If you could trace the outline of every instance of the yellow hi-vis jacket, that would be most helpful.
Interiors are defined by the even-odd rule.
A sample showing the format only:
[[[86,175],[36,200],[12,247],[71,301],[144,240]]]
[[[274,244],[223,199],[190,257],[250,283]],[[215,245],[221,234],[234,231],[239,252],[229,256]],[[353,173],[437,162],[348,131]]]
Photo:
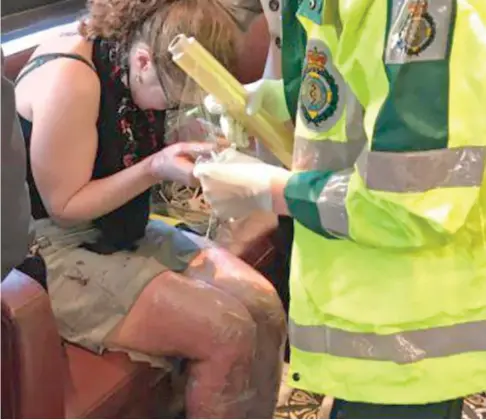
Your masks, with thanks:
[[[307,33],[307,46],[297,115],[293,175],[285,190],[288,207],[296,222],[291,278],[290,334],[291,340],[291,385],[352,401],[391,404],[420,404],[454,398],[486,390],[486,0],[303,0],[297,15]]]

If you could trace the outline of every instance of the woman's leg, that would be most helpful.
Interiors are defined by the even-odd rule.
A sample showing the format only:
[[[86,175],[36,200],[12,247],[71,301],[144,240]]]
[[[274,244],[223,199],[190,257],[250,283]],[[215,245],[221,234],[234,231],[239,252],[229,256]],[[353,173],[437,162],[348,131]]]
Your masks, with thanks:
[[[257,273],[252,268],[224,250],[212,247],[201,238],[192,238],[203,248],[202,252],[191,262],[189,268],[183,273],[188,277],[203,280],[235,298],[244,305],[253,318],[257,328],[257,346],[252,368],[251,387],[257,391],[255,402],[249,413],[248,418],[272,418],[278,396],[278,392],[281,380],[284,348],[287,335],[285,315],[283,308],[277,293],[269,281]]]
[[[247,418],[249,411],[254,400],[250,383],[250,371],[256,347],[256,328],[254,320],[245,307],[237,300],[224,292],[202,281],[167,271],[154,279],[143,291],[124,320],[110,335],[105,341],[105,346],[128,349],[154,356],[182,356],[189,359],[189,380],[186,392],[186,410],[189,418]]]

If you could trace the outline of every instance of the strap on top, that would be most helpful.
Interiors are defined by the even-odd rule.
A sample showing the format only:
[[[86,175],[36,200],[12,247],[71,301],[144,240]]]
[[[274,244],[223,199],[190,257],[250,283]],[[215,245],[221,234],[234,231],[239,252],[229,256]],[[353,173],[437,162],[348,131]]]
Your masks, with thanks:
[[[37,68],[41,66],[50,61],[60,58],[66,58],[80,61],[84,63],[88,66],[94,71],[97,72],[97,71],[93,64],[89,62],[86,58],[78,54],[64,53],[49,53],[47,54],[43,54],[35,57],[26,64],[24,68],[16,79],[14,84],[16,85],[27,75]]]

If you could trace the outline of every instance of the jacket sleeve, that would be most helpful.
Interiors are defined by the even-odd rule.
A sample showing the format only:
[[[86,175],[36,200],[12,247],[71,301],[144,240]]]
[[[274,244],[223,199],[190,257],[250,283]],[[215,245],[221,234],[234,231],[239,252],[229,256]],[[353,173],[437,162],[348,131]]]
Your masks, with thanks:
[[[455,233],[462,228],[472,211],[480,212],[479,199],[484,195],[486,144],[476,146],[405,153],[364,151],[353,169],[337,172],[306,171],[293,174],[285,189],[285,197],[292,216],[300,223],[318,234],[331,238],[346,238],[369,246],[393,248],[422,248],[446,244]]]

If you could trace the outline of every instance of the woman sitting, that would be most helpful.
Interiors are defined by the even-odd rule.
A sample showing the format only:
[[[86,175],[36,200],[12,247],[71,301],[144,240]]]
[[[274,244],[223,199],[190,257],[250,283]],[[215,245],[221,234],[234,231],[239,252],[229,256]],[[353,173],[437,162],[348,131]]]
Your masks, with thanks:
[[[203,243],[160,222],[148,222],[150,188],[161,179],[195,184],[192,172],[195,157],[212,150],[207,143],[177,143],[164,147],[164,111],[178,106],[186,77],[172,62],[166,48],[179,32],[194,36],[228,68],[234,67],[236,46],[234,22],[217,0],[93,0],[89,3],[89,17],[81,24],[79,33],[54,39],[38,48],[17,79],[17,107],[29,153],[29,181],[37,234],[37,245],[48,266],[48,287],[54,313],[63,339],[99,353],[108,350],[124,351],[134,360],[148,361],[155,366],[165,366],[168,356],[189,358],[189,380],[186,393],[187,416],[194,418],[270,418],[275,404],[281,373],[281,351],[285,336],[284,316],[278,297],[269,283],[249,267],[224,251],[206,247]]]

